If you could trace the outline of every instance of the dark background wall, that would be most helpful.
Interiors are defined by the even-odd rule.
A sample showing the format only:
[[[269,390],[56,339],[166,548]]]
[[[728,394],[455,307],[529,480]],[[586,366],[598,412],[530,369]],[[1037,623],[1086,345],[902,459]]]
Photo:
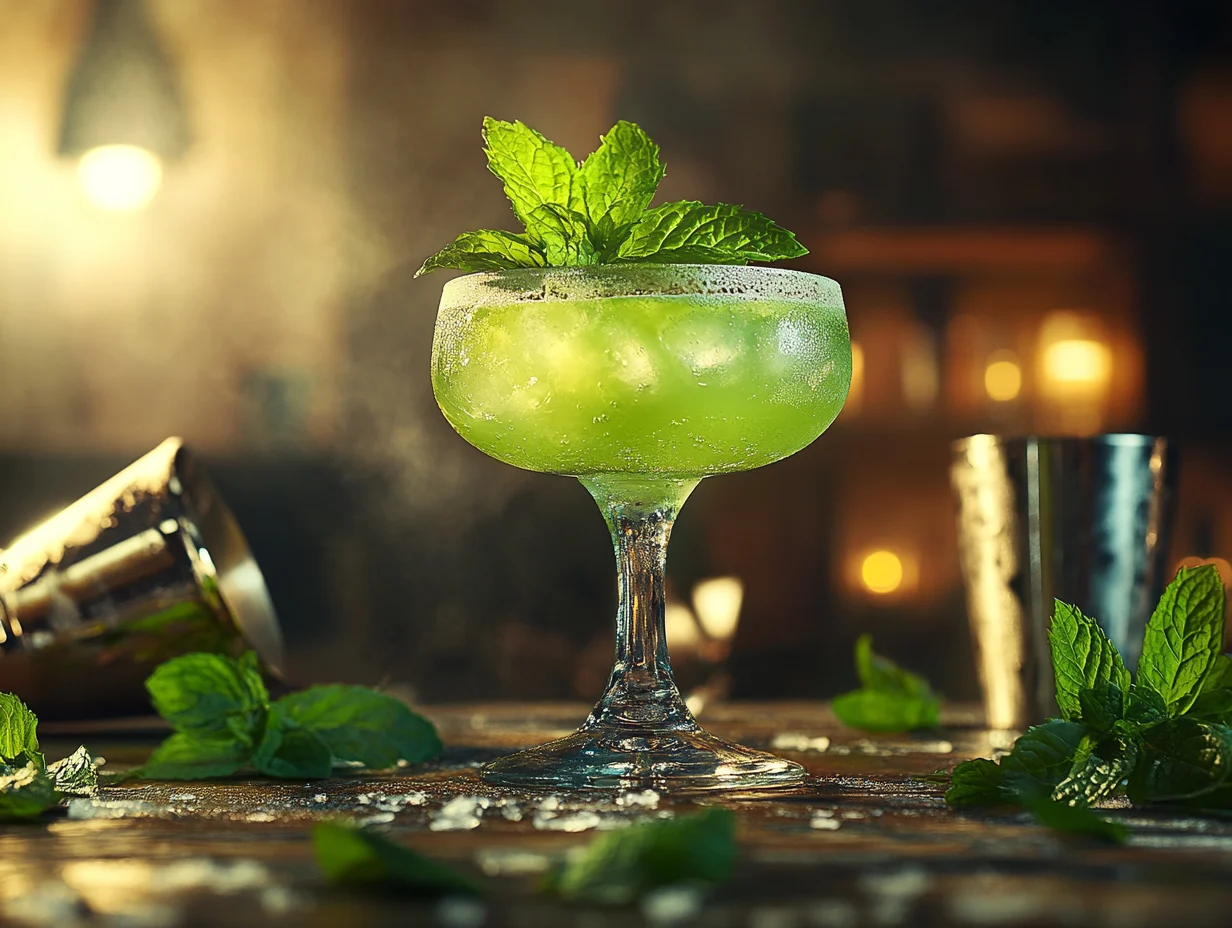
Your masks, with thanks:
[[[730,662],[736,696],[828,696],[852,684],[850,644],[862,630],[956,698],[975,696],[946,470],[949,440],[976,431],[1160,430],[1184,439],[1182,498],[1174,556],[1232,557],[1232,409],[1225,390],[1232,340],[1225,280],[1232,253],[1232,20],[1222,4],[1189,2],[840,2],[410,3],[392,0],[186,4],[149,4],[184,80],[197,147],[168,170],[160,201],[123,229],[65,212],[56,222],[89,222],[95,265],[79,268],[84,239],[43,217],[0,235],[0,414],[0,537],[12,535],[176,431],[200,446],[252,542],[282,616],[297,677],[407,683],[426,699],[593,697],[606,669],[615,596],[606,530],[583,489],[568,479],[517,472],[487,459],[451,432],[432,401],[426,366],[441,277],[412,281],[412,269],[460,230],[509,224],[499,186],[483,168],[478,132],[483,115],[523,119],[582,156],[617,117],[637,120],[661,144],[668,171],[662,196],[742,202],[797,230],[812,253],[796,265],[841,281],[864,373],[847,412],[813,447],[767,470],[704,481],[679,520],[669,573],[680,603],[704,577],[739,576],[746,596]],[[49,126],[88,6],[67,2],[17,16],[0,76],[0,105],[34,99]],[[1112,351],[1111,375],[1091,397],[1055,393],[1039,360],[1056,318]],[[898,552],[910,576],[899,591],[879,597],[860,584],[860,558],[875,548]],[[1023,373],[1019,396],[998,403],[984,392],[986,364],[1009,356]],[[142,324],[100,313],[89,267],[105,267],[114,302],[145,309]],[[29,135],[45,184],[62,182],[44,132]],[[151,267],[177,228],[176,264],[155,278]],[[169,343],[190,365],[167,361]]]

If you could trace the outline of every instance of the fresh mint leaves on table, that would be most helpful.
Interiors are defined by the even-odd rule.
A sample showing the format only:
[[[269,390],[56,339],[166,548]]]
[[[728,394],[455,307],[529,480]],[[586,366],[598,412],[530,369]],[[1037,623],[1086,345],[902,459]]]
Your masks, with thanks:
[[[302,779],[329,777],[336,766],[357,764],[369,769],[388,769],[399,762],[418,763],[438,756],[443,746],[432,724],[392,697],[361,686],[335,685],[314,686],[272,702],[258,669],[257,656],[250,651],[237,660],[215,653],[193,653],[161,664],[146,682],[155,710],[177,730],[159,746],[138,773],[147,779],[201,779],[228,776],[248,767],[272,777]]]
[[[1031,809],[1044,823],[1073,830],[1058,809],[1080,809],[1122,795],[1136,805],[1173,805],[1214,813],[1232,813],[1232,662],[1223,652],[1226,594],[1216,568],[1208,566],[1181,570],[1164,593],[1147,626],[1136,678],[1132,678],[1115,648],[1095,620],[1058,601],[1049,633],[1060,717],[1029,729],[999,762],[978,758],[955,768],[945,799],[952,805],[1019,805]],[[1101,830],[1086,817],[1077,823],[1078,830]],[[1101,834],[1114,840],[1124,833],[1113,826]]]
[[[580,164],[564,149],[521,122],[504,122],[485,117],[483,135],[489,170],[501,180],[515,215],[526,231],[483,230],[465,233],[425,262],[415,276],[443,268],[473,271],[526,267],[567,267],[629,263],[747,264],[751,261],[772,262],[807,254],[794,235],[764,216],[735,205],[681,201],[648,207],[665,173],[658,147],[637,124],[620,120],[601,140],[600,146]]]
[[[737,856],[735,817],[728,809],[710,808],[678,818],[647,820],[601,835],[585,846],[570,851],[564,863],[546,877],[540,888],[570,902],[599,905],[628,905],[657,887],[673,884],[717,883],[729,878]],[[369,830],[334,822],[316,824],[311,834],[318,866],[331,884],[345,887],[407,892],[418,895],[473,895],[483,893],[483,885],[446,865],[426,857]]]
[[[862,688],[838,696],[832,702],[833,710],[843,724],[851,727],[878,732],[899,732],[936,727],[940,719],[940,701],[923,678],[899,667],[892,661],[873,652],[871,635],[860,635],[855,646],[855,661]]]
[[[568,901],[607,905],[626,905],[656,887],[679,883],[718,883],[729,878],[737,856],[735,817],[730,810],[715,807],[677,818],[645,821],[602,835],[570,857],[564,865],[547,878],[544,888]]]
[[[97,794],[98,778],[93,759],[83,746],[72,755],[48,766],[39,748],[37,733],[37,717],[14,695],[0,692],[0,822],[34,819],[60,803],[63,798],[76,795],[91,796]]]
[[[445,865],[415,852],[375,833],[346,825],[324,821],[315,826],[312,833],[313,845],[318,866],[331,884],[342,886],[400,890],[419,895],[477,895],[483,891],[477,882]]]

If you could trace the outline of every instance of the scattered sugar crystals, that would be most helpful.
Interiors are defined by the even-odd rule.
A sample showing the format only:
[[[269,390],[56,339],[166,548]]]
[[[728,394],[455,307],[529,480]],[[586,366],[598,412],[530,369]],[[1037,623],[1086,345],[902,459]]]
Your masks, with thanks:
[[[841,826],[841,822],[835,818],[835,811],[820,809],[814,811],[810,823],[811,828],[823,831],[837,831]]]
[[[478,827],[482,819],[483,811],[492,805],[492,800],[486,797],[461,795],[449,800],[432,818],[429,824],[429,830],[436,831],[469,830]]]
[[[521,808],[517,802],[513,801],[501,801],[500,806],[502,817],[509,821],[516,822],[520,822],[523,818],[523,813]]]
[[[653,789],[647,789],[639,792],[629,792],[618,794],[615,799],[615,805],[625,808],[634,808],[657,809],[661,795]]]
[[[776,735],[772,741],[772,749],[783,751],[793,751],[804,752],[808,751],[825,752],[830,748],[831,740],[827,736],[812,737],[802,733],[789,732]]]
[[[428,799],[424,791],[414,790],[409,792],[400,794],[388,794],[384,792],[372,792],[357,794],[355,801],[364,806],[371,806],[381,812],[399,812],[410,806],[423,806]],[[315,801],[324,802],[326,798],[325,794],[318,794]]]
[[[574,833],[590,830],[599,826],[602,820],[597,812],[586,810],[568,813],[562,815],[555,812],[545,812],[541,810],[535,813],[533,821],[534,827],[538,829],[560,831]]]

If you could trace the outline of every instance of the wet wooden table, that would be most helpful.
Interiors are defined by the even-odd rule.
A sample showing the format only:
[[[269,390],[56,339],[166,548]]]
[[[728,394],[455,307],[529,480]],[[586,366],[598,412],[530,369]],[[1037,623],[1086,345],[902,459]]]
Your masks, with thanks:
[[[826,707],[811,702],[714,706],[703,719],[714,732],[797,759],[813,774],[805,787],[787,793],[731,795],[707,799],[737,812],[742,856],[732,880],[700,897],[685,891],[661,892],[637,906],[615,910],[566,906],[536,891],[536,874],[567,850],[626,820],[689,810],[693,803],[643,793],[631,798],[533,795],[490,787],[475,777],[475,767],[497,754],[568,732],[585,716],[586,706],[501,704],[431,709],[449,748],[442,761],[398,775],[299,782],[256,780],[122,786],[105,789],[100,800],[75,800],[67,813],[37,824],[0,826],[0,904],[4,924],[170,928],[177,926],[487,926],[612,928],[645,924],[783,928],[951,925],[1199,926],[1232,924],[1232,822],[1120,810],[1108,813],[1133,829],[1127,845],[1115,847],[1058,837],[1019,814],[955,813],[945,807],[938,786],[911,778],[992,750],[999,741],[962,708],[947,712],[945,729],[925,736],[867,737],[839,726]],[[312,823],[328,816],[364,821],[411,847],[480,876],[491,889],[482,902],[358,894],[327,888],[316,869],[308,836]],[[139,762],[154,740],[84,739],[113,766]],[[77,743],[44,738],[49,757],[68,753]]]

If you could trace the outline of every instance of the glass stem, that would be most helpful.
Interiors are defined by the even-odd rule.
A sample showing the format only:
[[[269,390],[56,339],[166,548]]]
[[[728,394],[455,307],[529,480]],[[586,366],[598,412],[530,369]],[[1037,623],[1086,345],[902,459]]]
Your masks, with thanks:
[[[680,694],[672,677],[665,631],[665,570],[668,541],[678,511],[699,481],[694,479],[651,478],[604,474],[579,478],[597,501],[611,531],[617,563],[619,596],[616,624],[615,664],[604,694],[583,726],[583,730],[622,728],[629,736],[664,731],[696,731],[697,725]]]

